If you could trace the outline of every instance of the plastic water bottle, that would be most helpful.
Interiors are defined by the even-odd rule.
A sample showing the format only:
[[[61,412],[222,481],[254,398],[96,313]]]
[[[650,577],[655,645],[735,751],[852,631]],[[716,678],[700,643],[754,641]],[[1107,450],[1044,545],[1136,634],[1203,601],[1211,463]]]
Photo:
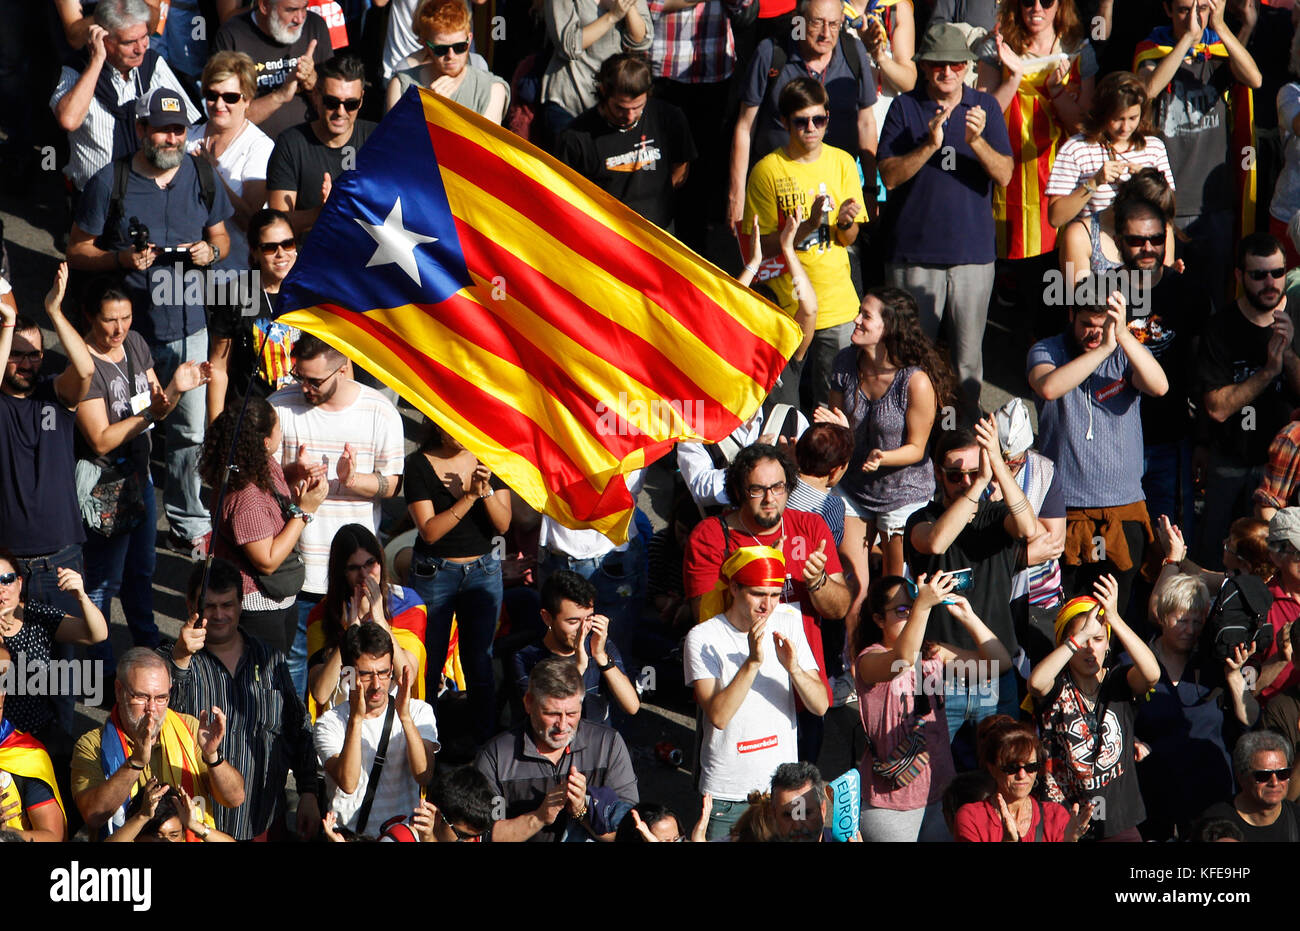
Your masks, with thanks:
[[[830,224],[829,217],[833,207],[833,203],[827,202],[822,214],[819,231],[819,244],[824,249],[829,247],[831,240],[830,235]],[[819,196],[826,196],[828,193],[826,184],[823,182],[819,184]]]

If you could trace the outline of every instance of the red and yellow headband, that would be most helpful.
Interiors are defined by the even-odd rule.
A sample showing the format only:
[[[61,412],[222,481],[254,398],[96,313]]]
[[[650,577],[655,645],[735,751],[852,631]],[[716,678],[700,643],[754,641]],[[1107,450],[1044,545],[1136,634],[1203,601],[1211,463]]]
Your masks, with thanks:
[[[785,559],[782,551],[766,546],[753,546],[739,548],[721,564],[718,583],[701,598],[699,621],[705,621],[725,611],[730,605],[730,583],[748,587],[784,586],[786,580]]]
[[[1054,629],[1056,644],[1058,646],[1064,641],[1064,633],[1072,619],[1086,613],[1099,604],[1095,597],[1084,595],[1067,601],[1059,610],[1054,623]],[[1105,627],[1108,639],[1110,635],[1110,627],[1107,623]],[[1104,610],[1099,613],[1099,618],[1105,616]]]

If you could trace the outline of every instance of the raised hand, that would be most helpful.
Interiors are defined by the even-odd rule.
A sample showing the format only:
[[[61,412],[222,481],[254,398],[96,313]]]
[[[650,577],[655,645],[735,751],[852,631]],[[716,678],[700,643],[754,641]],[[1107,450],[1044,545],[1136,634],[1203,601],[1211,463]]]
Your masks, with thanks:
[[[803,570],[803,581],[810,586],[818,583],[826,573],[825,567],[827,563],[826,542],[824,538],[819,543],[817,549],[807,556]]]
[[[208,383],[211,378],[211,366],[209,362],[197,362],[192,360],[182,363],[176,370],[171,381],[172,387],[180,393],[184,393]]]
[[[307,481],[300,481],[293,487],[293,501],[305,512],[313,515],[328,496],[328,483],[322,477],[315,477]]]
[[[403,664],[398,675],[398,688],[396,698],[396,713],[399,720],[406,720],[410,715],[410,702],[414,681],[411,666]]]
[[[632,819],[637,831],[646,842],[656,843],[660,842],[658,837],[655,836],[649,827],[645,824],[640,815],[634,808],[628,813]]]
[[[691,834],[691,841],[701,843],[707,841],[707,828],[711,815],[713,804],[713,799],[711,795],[706,793],[702,795],[701,816]]]
[[[170,786],[160,782],[156,777],[151,777],[140,790],[146,793],[141,805],[140,813],[145,821],[152,820],[156,815],[158,805],[163,797],[168,793]]]
[[[328,172],[324,172],[321,187],[321,192],[322,204],[327,202],[332,192],[332,175]]]
[[[931,145],[936,149],[943,148],[945,126],[949,116],[952,111],[953,107],[938,107],[934,115],[929,122],[928,128]]]
[[[51,286],[44,299],[44,306],[47,312],[53,314],[62,313],[62,303],[65,295],[69,277],[67,261],[59,263]]]
[[[1105,629],[1098,616],[1102,609],[1100,605],[1094,605],[1087,614],[1083,626],[1075,636],[1076,642],[1082,645],[1099,635],[1104,635]]]
[[[150,385],[150,402],[149,406],[154,420],[158,421],[163,419],[171,412],[171,405],[166,392],[160,385],[154,383]]]
[[[1128,163],[1115,159],[1110,159],[1103,162],[1101,168],[1094,174],[1093,179],[1098,186],[1112,184],[1128,171]]]
[[[765,631],[767,619],[764,617],[753,624],[748,634],[749,648],[749,658],[757,665],[761,667],[764,659],[764,647]]]
[[[1067,824],[1063,840],[1068,843],[1075,843],[1082,837],[1087,830],[1094,812],[1094,804],[1090,801],[1082,804],[1075,802],[1071,808],[1071,816]]]
[[[337,816],[335,812],[331,810],[326,814],[322,820],[322,829],[324,834],[331,842],[342,843],[346,842],[344,837],[336,831],[337,821]]]
[[[607,649],[609,629],[609,618],[603,615],[593,615],[588,619],[590,626],[590,655],[600,665],[605,665],[608,661]]]
[[[88,40],[87,44],[90,50],[90,66],[101,65],[106,59],[107,53],[104,41],[108,35],[108,31],[97,24],[91,24],[89,28]]]
[[[965,118],[965,140],[969,146],[982,136],[987,120],[987,115],[984,109],[978,105],[968,109]]]
[[[994,31],[996,49],[1000,63],[1013,75],[1024,75],[1024,66],[1020,57],[1006,42],[1001,32],[999,24]]]
[[[58,588],[62,591],[78,594],[84,594],[84,584],[83,577],[75,570],[65,567],[58,567],[56,576]]]
[[[480,497],[487,497],[492,493],[491,482],[492,471],[480,461],[476,466],[471,476],[469,486],[470,492]]]
[[[813,419],[814,423],[831,423],[846,427],[850,425],[847,417],[841,409],[820,405],[813,412]]]
[[[882,465],[884,453],[878,449],[872,449],[862,464],[862,471],[869,472],[877,471]]]
[[[198,613],[192,613],[182,627],[173,650],[174,658],[181,659],[198,653],[204,648],[206,637],[206,626],[201,620]]]
[[[1181,529],[1170,521],[1168,515],[1160,515],[1156,531],[1156,535],[1167,558],[1176,562],[1181,563],[1187,556],[1187,547]]]
[[[438,810],[434,805],[426,800],[421,799],[414,810],[410,818],[410,822],[421,842],[438,842],[435,830],[438,818]]]
[[[1021,839],[1018,826],[1014,817],[1001,793],[996,795],[1000,819],[1003,826],[1002,842],[1019,842]]]
[[[226,728],[226,717],[222,709],[214,705],[210,711],[201,711],[199,717],[199,747],[204,756],[217,753],[223,740]]]
[[[783,668],[792,675],[796,674],[799,670],[795,642],[774,631],[772,636],[778,658]]]
[[[130,759],[147,767],[150,763],[153,747],[156,741],[156,735],[154,731],[156,718],[151,711],[147,710],[142,714],[136,727],[131,735],[133,746],[133,752]]]
[[[570,768],[566,784],[566,806],[570,814],[575,817],[586,807],[586,794],[587,780],[584,774],[576,768]]]
[[[294,80],[300,83],[305,90],[312,90],[316,82],[316,73],[314,59],[314,53],[317,43],[317,39],[312,39],[304,53],[297,59],[294,75]]]
[[[1093,593],[1101,605],[1108,620],[1112,620],[1119,615],[1118,606],[1119,586],[1117,581],[1113,575],[1104,574],[1094,582]]]
[[[793,251],[797,236],[797,232],[804,219],[802,205],[796,205],[792,211],[786,214],[785,221],[779,232],[779,242],[783,253]],[[754,224],[757,231],[757,217]],[[761,251],[757,257],[761,261]]]
[[[547,792],[535,813],[539,820],[548,825],[553,824],[560,812],[565,808],[568,792],[567,782],[554,786]]]
[[[351,488],[355,482],[356,474],[356,464],[355,455],[349,443],[345,443],[343,451],[336,464],[336,473],[340,487],[345,488]]]
[[[853,198],[847,198],[839,207],[837,211],[836,220],[836,224],[848,224],[853,222],[862,206]]]
[[[912,607],[913,613],[933,607],[948,597],[955,585],[957,580],[954,573],[937,572],[932,575],[921,574],[916,580],[917,593]]]

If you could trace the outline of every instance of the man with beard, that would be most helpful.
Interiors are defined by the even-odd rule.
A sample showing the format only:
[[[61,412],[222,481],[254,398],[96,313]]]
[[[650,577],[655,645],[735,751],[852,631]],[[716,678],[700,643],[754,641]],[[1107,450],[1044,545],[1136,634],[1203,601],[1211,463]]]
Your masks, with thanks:
[[[1164,515],[1182,526],[1185,534],[1192,535],[1194,492],[1192,480],[1193,375],[1198,342],[1212,311],[1208,284],[1196,269],[1181,271],[1165,265],[1165,220],[1158,207],[1142,199],[1126,196],[1123,186],[1114,206],[1116,247],[1134,284],[1131,330],[1162,366],[1170,388],[1164,396],[1144,398],[1140,404],[1144,446],[1144,471],[1142,483],[1151,519]]]
[[[1054,462],[1063,482],[1067,519],[1065,550],[1061,559],[1065,595],[1087,591],[1101,574],[1113,574],[1119,582],[1119,603],[1126,605],[1132,580],[1141,564],[1146,545],[1154,539],[1137,468],[1144,451],[1139,396],[1160,397],[1168,391],[1168,382],[1161,366],[1126,326],[1126,301],[1117,291],[1105,306],[1071,306],[1067,330],[1030,347],[1026,376],[1036,395],[1042,452]],[[1094,542],[1099,535],[1105,545]]]
[[[309,95],[317,83],[316,65],[332,56],[329,28],[324,19],[308,9],[308,0],[255,0],[251,9],[226,21],[214,39],[214,51],[232,50],[248,54],[255,63],[257,75],[257,96],[248,106],[247,117],[273,140],[285,129],[312,118]]]
[[[666,230],[674,217],[674,192],[685,183],[690,163],[698,156],[684,113],[674,105],[650,97],[652,77],[649,65],[641,58],[627,52],[609,57],[601,66],[597,79],[599,104],[583,113],[558,137],[556,156],[617,199]]]
[[[129,649],[118,661],[115,686],[116,702],[105,724],[82,735],[74,748],[71,783],[74,799],[88,827],[102,839],[124,823],[129,801],[150,778],[184,789],[192,798],[203,798],[210,826],[213,803],[233,808],[243,803],[245,795],[243,775],[221,755],[226,719],[220,707],[202,710],[198,719],[168,709],[171,682],[166,661],[146,647]]]
[[[192,287],[193,269],[208,268],[229,251],[229,238],[224,221],[234,213],[223,184],[213,182],[211,167],[184,153],[187,124],[182,95],[165,88],[138,102],[136,131],[142,147],[131,157],[106,165],[85,188],[70,235],[67,261],[75,269],[124,275],[123,284],[132,299],[136,327],[149,345],[159,380],[165,385],[184,361],[206,361],[208,350],[204,292],[211,289]],[[164,508],[170,527],[171,548],[188,555],[204,553],[211,521],[199,493],[198,460],[206,424],[206,389],[202,386],[186,393],[166,423],[167,478],[164,491]]]
[[[493,824],[492,842],[612,841],[619,821],[639,800],[636,778],[624,739],[611,728],[581,719],[585,689],[582,676],[572,658],[552,656],[540,660],[532,670],[524,700],[527,720],[490,740],[479,752],[474,765],[490,781],[494,793],[505,801],[505,817]]]
[[[171,677],[171,707],[183,714],[214,706],[230,708],[223,750],[234,767],[246,776],[247,794],[242,805],[215,812],[216,827],[238,840],[286,840],[284,787],[292,767],[299,792],[296,827],[305,840],[315,835],[321,823],[316,793],[316,762],[308,713],[291,680],[285,656],[240,628],[242,586],[238,569],[226,560],[214,559],[208,571],[201,612],[198,603],[205,576],[204,564],[194,565],[186,590],[188,617],[173,647],[158,651],[168,660]]]
[[[547,655],[574,658],[584,682],[583,720],[608,725],[612,702],[626,714],[636,714],[640,706],[639,697],[625,670],[622,656],[610,635],[610,618],[595,613],[596,585],[576,572],[560,568],[547,578],[541,588],[541,618],[547,630],[541,643],[525,647],[515,654],[513,665],[520,695],[525,693],[532,668]]]
[[[1280,243],[1268,233],[1252,233],[1243,238],[1237,251],[1237,279],[1243,295],[1210,319],[1197,356],[1203,407],[1210,421],[1209,461],[1206,472],[1206,504],[1193,556],[1198,563],[1212,569],[1222,567],[1221,543],[1233,518],[1249,512],[1248,496],[1260,483],[1272,438],[1289,422],[1291,412],[1300,402],[1300,364],[1295,328],[1283,291],[1285,260]]]

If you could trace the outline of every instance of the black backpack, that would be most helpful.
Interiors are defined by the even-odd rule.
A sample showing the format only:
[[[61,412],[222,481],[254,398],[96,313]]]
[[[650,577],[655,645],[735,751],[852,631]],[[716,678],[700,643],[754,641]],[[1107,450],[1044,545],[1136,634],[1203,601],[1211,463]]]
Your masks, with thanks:
[[[1274,600],[1263,581],[1256,576],[1241,574],[1226,579],[1212,603],[1201,636],[1200,648],[1202,673],[1217,680],[1222,677],[1224,659],[1232,655],[1234,646],[1256,643],[1256,657],[1261,657],[1273,642],[1273,632],[1266,619]]]

